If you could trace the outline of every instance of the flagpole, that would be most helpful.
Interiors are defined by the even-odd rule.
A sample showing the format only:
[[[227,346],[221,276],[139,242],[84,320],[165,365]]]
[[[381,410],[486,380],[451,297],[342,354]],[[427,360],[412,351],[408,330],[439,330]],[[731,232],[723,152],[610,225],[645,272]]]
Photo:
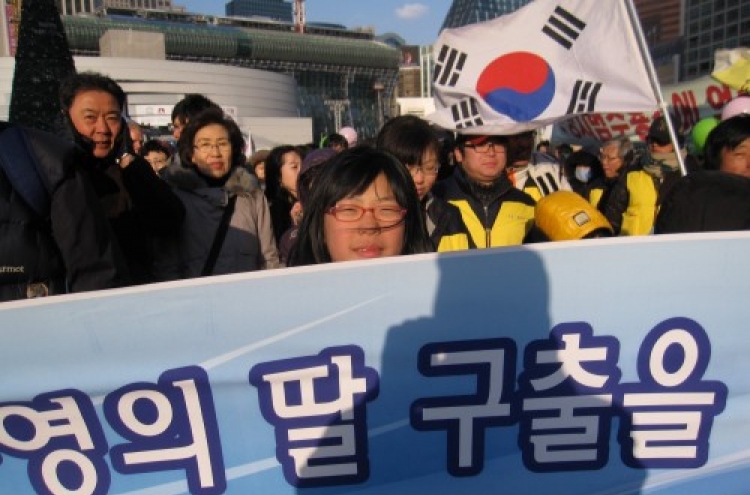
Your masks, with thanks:
[[[625,0],[631,23],[634,29],[642,57],[645,61],[647,71],[654,93],[657,98],[659,106],[665,119],[669,133],[675,152],[680,169],[683,176],[687,175],[686,167],[682,156],[680,152],[680,147],[668,108],[668,104],[664,100],[664,99],[653,62],[639,21],[637,15],[633,0]]]

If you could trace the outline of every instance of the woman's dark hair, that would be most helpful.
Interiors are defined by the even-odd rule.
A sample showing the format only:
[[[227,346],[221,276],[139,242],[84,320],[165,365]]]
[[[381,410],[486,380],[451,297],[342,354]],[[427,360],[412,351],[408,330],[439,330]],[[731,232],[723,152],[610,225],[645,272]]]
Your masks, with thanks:
[[[188,94],[174,106],[171,115],[171,122],[174,122],[176,118],[183,123],[189,122],[191,118],[210,108],[220,108],[220,106],[202,94]]]
[[[171,157],[171,150],[168,145],[157,139],[150,139],[143,144],[140,155],[144,157],[148,155],[151,152],[155,152],[164,153],[167,157]]]
[[[516,134],[508,136],[507,155],[507,163],[510,166],[518,162],[530,160],[535,149],[534,143],[536,134],[534,130],[530,131],[526,131]]]
[[[184,167],[194,166],[193,158],[194,152],[194,139],[198,131],[207,126],[217,124],[225,128],[228,132],[230,142],[232,147],[231,164],[231,168],[244,165],[246,160],[244,153],[245,141],[241,131],[236,123],[230,118],[225,116],[221,108],[217,108],[211,107],[200,113],[190,120],[182,133],[178,142],[178,152],[181,162]]]
[[[297,147],[290,145],[281,145],[272,149],[265,161],[265,194],[268,200],[271,201],[282,199],[286,202],[293,204],[295,200],[291,193],[282,187],[281,180],[281,170],[283,163],[283,158],[286,153],[293,152],[299,154],[301,159],[303,155]]]
[[[405,165],[416,165],[421,162],[424,152],[428,149],[433,149],[437,159],[440,148],[438,136],[428,122],[416,116],[404,115],[390,119],[381,129],[377,136],[376,147],[390,152]]]
[[[326,147],[332,148],[335,144],[343,149],[348,149],[349,145],[345,137],[337,133],[333,133],[328,135],[326,143]]]
[[[119,84],[112,79],[99,73],[93,72],[82,72],[72,74],[61,81],[59,89],[59,97],[61,108],[66,112],[68,112],[78,94],[83,91],[101,91],[111,94],[116,100],[121,111],[125,110],[126,101],[126,97],[125,93]]]
[[[733,150],[739,146],[744,140],[750,138],[750,115],[746,114],[740,114],[722,121],[708,134],[704,148],[704,156],[705,158],[704,169],[709,170],[720,170],[721,166],[723,150]]]
[[[578,150],[580,151],[573,152],[565,161],[563,166],[567,177],[575,180],[575,168],[580,165],[587,166],[591,169],[592,174],[590,179],[594,179],[604,176],[603,168],[600,159],[588,151],[584,150]]]
[[[363,193],[375,180],[380,174],[384,174],[398,203],[407,210],[404,220],[404,243],[401,254],[412,254],[430,252],[431,248],[425,227],[420,204],[413,181],[407,169],[392,155],[385,151],[363,146],[358,146],[342,152],[330,159],[322,169],[312,189],[299,230],[297,242],[290,256],[289,266],[296,266],[331,262],[324,235],[324,218],[330,208],[343,198]]]

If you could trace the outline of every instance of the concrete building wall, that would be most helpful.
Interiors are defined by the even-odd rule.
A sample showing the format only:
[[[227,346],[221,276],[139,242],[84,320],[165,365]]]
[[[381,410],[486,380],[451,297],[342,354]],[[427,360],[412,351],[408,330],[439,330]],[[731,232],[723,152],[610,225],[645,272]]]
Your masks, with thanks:
[[[166,60],[166,52],[164,34],[152,32],[117,30],[108,30],[100,39],[100,52],[102,57],[114,57],[147,59]]]
[[[244,129],[264,142],[300,144],[312,141],[312,121],[308,118],[298,118],[297,84],[291,76],[261,70],[190,62],[108,57],[75,57],[75,64],[78,71],[95,71],[110,76],[119,83],[128,95],[128,113],[136,122],[154,125],[164,125],[168,124],[172,107],[188,93],[199,93],[205,95],[223,107]],[[15,61],[12,57],[0,57],[0,119],[8,119]]]

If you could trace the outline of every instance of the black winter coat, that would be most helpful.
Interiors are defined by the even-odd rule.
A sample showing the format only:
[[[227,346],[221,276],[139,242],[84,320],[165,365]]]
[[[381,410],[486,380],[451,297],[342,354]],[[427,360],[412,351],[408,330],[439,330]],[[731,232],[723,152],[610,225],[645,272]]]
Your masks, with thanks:
[[[103,289],[125,285],[128,281],[125,265],[106,218],[101,211],[94,190],[81,171],[87,165],[88,155],[73,144],[41,131],[23,128],[22,132],[36,159],[11,161],[7,166],[35,168],[26,172],[36,174],[43,186],[43,192],[48,198],[47,210],[37,214],[12,185],[8,177],[0,167],[0,302],[31,297]],[[0,134],[10,128],[12,124],[0,122]]]

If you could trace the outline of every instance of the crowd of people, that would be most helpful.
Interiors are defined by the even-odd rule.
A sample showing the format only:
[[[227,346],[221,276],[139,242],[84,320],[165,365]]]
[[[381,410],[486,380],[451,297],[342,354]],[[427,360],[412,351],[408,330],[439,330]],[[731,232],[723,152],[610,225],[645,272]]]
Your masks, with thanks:
[[[436,128],[420,117],[405,115],[388,120],[375,138],[361,143],[354,128],[344,127],[317,146],[286,144],[246,155],[247,145],[237,124],[214,102],[202,95],[188,95],[175,106],[171,118],[175,147],[156,139],[146,140],[139,126],[124,117],[125,93],[115,81],[99,73],[83,72],[60,82],[60,102],[67,127],[59,136],[2,122],[0,129],[0,301],[239,272],[421,253],[454,251],[598,237],[748,229],[750,225],[750,115],[742,111],[725,117],[710,133],[699,157],[685,151],[689,136],[671,132],[664,117],[654,119],[643,147],[626,137],[611,139],[594,148],[538,142],[535,130],[509,135],[478,134],[482,129],[451,131]]]

